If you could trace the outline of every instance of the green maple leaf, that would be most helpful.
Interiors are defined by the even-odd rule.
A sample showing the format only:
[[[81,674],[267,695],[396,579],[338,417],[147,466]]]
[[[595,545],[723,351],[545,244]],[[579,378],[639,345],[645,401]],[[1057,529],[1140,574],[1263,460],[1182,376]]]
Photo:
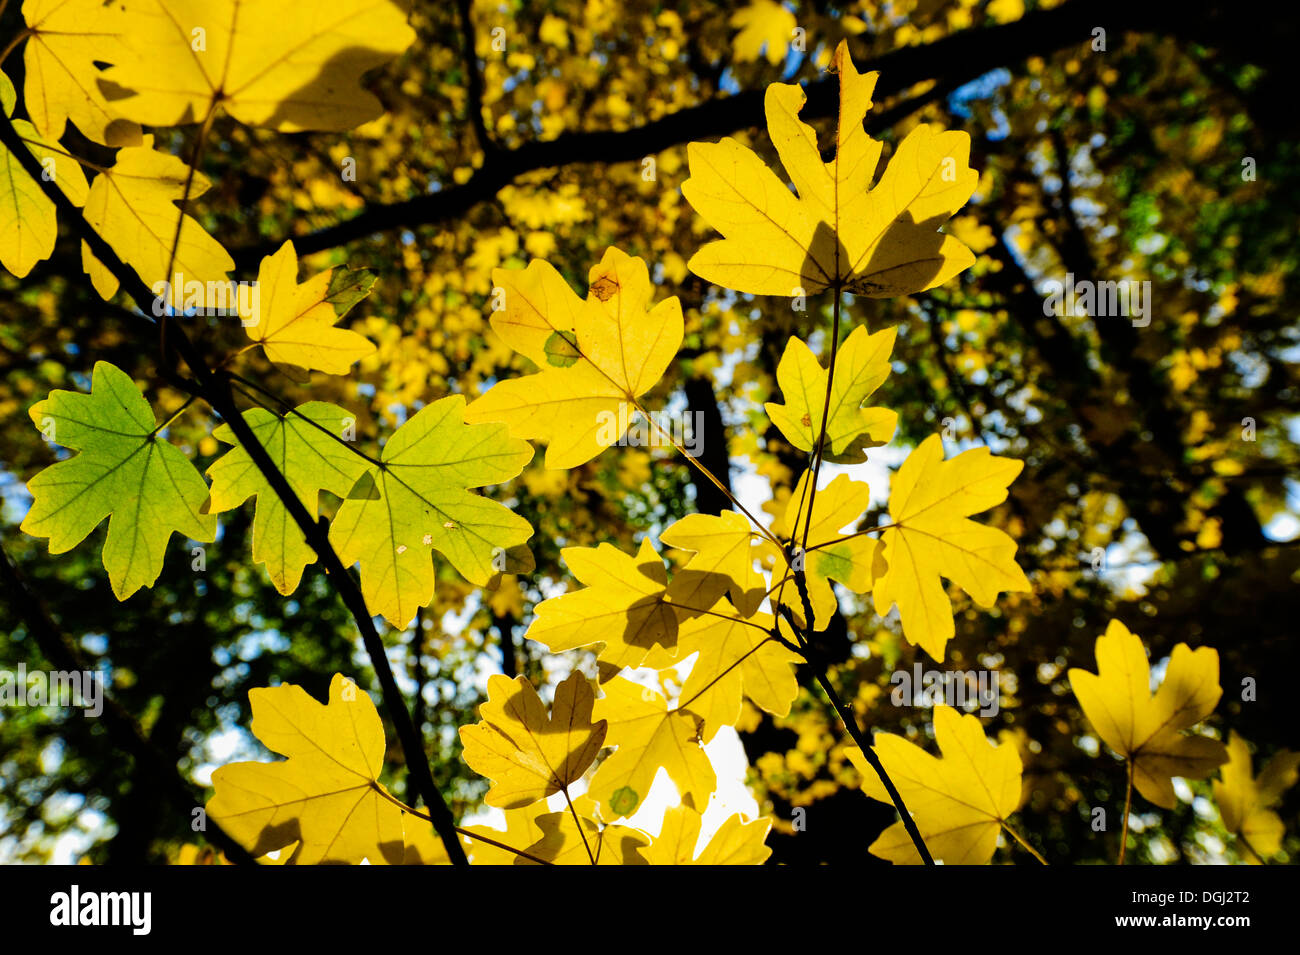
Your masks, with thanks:
[[[259,407],[245,412],[243,418],[314,518],[318,512],[320,490],[344,497],[368,468],[366,460],[343,443],[342,437],[353,417],[343,408],[324,402],[309,402],[298,407],[296,414],[281,417]],[[252,551],[255,562],[263,563],[280,594],[291,594],[300,582],[304,567],[316,558],[303,533],[244,448],[239,445],[229,425],[223,425],[214,432],[215,438],[236,446],[209,467],[207,474],[212,481],[210,511],[215,514],[238,507],[251,497],[257,498],[253,529]]]
[[[330,525],[330,539],[345,567],[360,561],[362,592],[368,606],[396,626],[405,627],[418,609],[432,600],[435,577],[429,551],[440,551],[467,580],[482,586],[498,573],[531,569],[531,555],[522,556],[518,549],[532,535],[532,525],[499,503],[467,490],[511,480],[532,459],[533,449],[527,442],[510,437],[505,424],[464,424],[464,396],[452,395],[427,406],[402,426],[385,445],[380,466],[367,469]]]
[[[176,531],[196,541],[209,542],[215,538],[216,517],[200,512],[209,490],[200,473],[181,451],[155,433],[157,422],[150,406],[130,377],[112,364],[100,360],[94,367],[90,394],[57,390],[31,408],[30,417],[48,438],[80,454],[46,468],[27,483],[34,501],[20,528],[32,536],[48,538],[51,554],[65,553],[86,538],[107,516],[110,520],[102,556],[115,595],[121,601],[158,580],[170,535]]]

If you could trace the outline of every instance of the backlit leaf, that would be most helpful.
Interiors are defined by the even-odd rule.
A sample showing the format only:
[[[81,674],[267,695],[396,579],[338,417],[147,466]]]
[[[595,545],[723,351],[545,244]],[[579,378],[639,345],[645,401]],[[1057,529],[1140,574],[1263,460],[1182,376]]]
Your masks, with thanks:
[[[184,453],[156,433],[157,421],[151,408],[131,378],[115,366],[103,361],[95,363],[90,394],[57,390],[30,408],[31,419],[52,441],[81,453],[44,469],[27,483],[35,501],[20,526],[25,533],[48,538],[51,554],[64,553],[79,543],[106,518],[110,519],[102,557],[115,595],[121,601],[158,580],[170,536],[176,531],[195,541],[210,542],[215,538],[216,518],[201,511],[209,488]]]

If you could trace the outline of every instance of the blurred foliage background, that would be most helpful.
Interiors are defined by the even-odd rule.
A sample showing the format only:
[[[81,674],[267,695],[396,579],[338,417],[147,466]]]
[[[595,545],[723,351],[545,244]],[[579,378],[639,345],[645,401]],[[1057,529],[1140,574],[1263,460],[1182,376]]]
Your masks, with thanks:
[[[760,121],[762,90],[774,81],[809,83],[809,113],[829,135],[836,91],[823,70],[845,37],[860,68],[882,71],[869,129],[892,145],[920,122],[969,131],[980,188],[950,229],[980,253],[976,266],[948,285],[914,298],[850,301],[850,322],[900,328],[893,373],[873,402],[899,410],[901,428],[883,462],[939,430],[949,451],[982,444],[1026,462],[1007,503],[986,518],[1015,536],[1035,591],[979,611],[957,590],[957,633],[944,668],[996,670],[1003,703],[985,730],[1022,750],[1026,800],[1018,825],[1051,861],[1114,861],[1124,765],[1097,747],[1065,679],[1069,666],[1094,668],[1093,642],[1115,616],[1143,637],[1156,663],[1180,641],[1219,650],[1224,696],[1209,726],[1250,740],[1257,761],[1299,740],[1287,688],[1300,609],[1297,485],[1297,204],[1300,158],[1296,113],[1278,94],[1296,86],[1295,22],[1263,24],[1236,4],[891,0],[668,4],[639,0],[413,3],[416,45],[368,81],[388,112],[350,134],[277,134],[218,119],[199,168],[215,185],[192,210],[254,279],[259,258],[293,236],[309,273],[343,262],[379,273],[374,293],[347,320],[379,346],[352,376],[295,383],[253,358],[265,386],[294,401],[331,400],[357,411],[359,439],[375,446],[421,404],[523,369],[487,327],[492,270],[545,256],[582,292],[588,269],[611,243],[650,262],[660,297],[680,295],[687,317],[687,343],[650,405],[705,416],[703,460],[747,502],[779,507],[805,464],[762,413],[786,339],[830,330],[826,295],[796,313],[789,302],[723,294],[688,273],[685,262],[710,233],[681,197],[687,142],[735,135],[780,168]],[[245,733],[248,688],[292,680],[320,697],[337,669],[366,684],[368,671],[349,618],[317,568],[284,600],[249,558],[250,509],[226,515],[201,572],[178,537],[159,585],[116,604],[98,558],[103,531],[59,558],[16,530],[29,501],[23,483],[52,459],[25,410],[53,388],[85,388],[97,359],[156,382],[156,351],[120,301],[102,302],[81,273],[76,238],[63,234],[54,256],[22,281],[0,274],[0,540],[51,617],[91,663],[111,673],[111,691],[158,750],[201,784],[214,764],[263,752]],[[682,515],[725,503],[661,449],[622,448],[573,471],[545,471],[540,454],[507,493],[534,527],[537,571],[480,594],[444,565],[435,601],[407,632],[385,632],[395,667],[416,704],[438,780],[459,816],[476,809],[484,785],[458,762],[457,725],[471,719],[490,672],[522,673],[539,681],[592,659],[555,660],[523,638],[534,604],[569,584],[559,548],[608,541],[626,550]],[[190,808],[116,743],[101,722],[41,709],[0,710],[0,859],[164,862],[192,841]],[[746,710],[741,735],[757,805],[777,818],[772,862],[873,861],[864,849],[894,813],[862,795],[831,708],[809,678],[789,719]],[[890,674],[923,659],[866,601],[841,591],[842,616],[823,638],[839,684],[868,726],[927,740],[928,709],[890,706]],[[1187,785],[1174,812],[1135,800],[1135,862],[1248,861],[1223,831],[1206,782]],[[1042,283],[1065,278],[1150,282],[1150,320],[1044,314]],[[29,631],[32,608],[0,594],[0,667],[48,667]],[[170,430],[203,470],[219,454],[211,420],[192,408]],[[240,345],[240,329],[202,318],[192,334],[216,354]],[[1288,828],[1282,861],[1300,850],[1300,794],[1289,792],[1279,811]],[[185,397],[165,387],[147,393],[162,421]],[[0,49],[23,26],[17,2],[0,14]],[[1090,829],[1092,806],[1114,807],[1111,833]],[[194,127],[159,145],[188,157]],[[790,826],[795,807],[806,809],[806,832]],[[1257,681],[1257,700],[1241,700],[1245,679]],[[400,750],[387,760],[401,792]],[[2,65],[21,84],[21,56]]]

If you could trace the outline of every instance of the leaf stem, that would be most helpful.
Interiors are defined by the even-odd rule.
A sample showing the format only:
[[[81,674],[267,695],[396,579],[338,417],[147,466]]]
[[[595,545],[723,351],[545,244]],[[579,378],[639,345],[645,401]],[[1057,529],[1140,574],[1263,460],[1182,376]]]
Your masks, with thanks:
[[[177,411],[163,423],[159,425],[150,433],[149,437],[153,437],[165,430],[183,414],[196,399],[196,396],[191,394],[186,399]]]
[[[1122,824],[1122,831],[1117,864],[1120,866],[1124,865],[1130,814],[1134,772],[1132,760],[1126,760],[1126,793]]]
[[[735,506],[737,510],[750,520],[762,535],[784,552],[780,542],[767,526],[757,519],[721,482],[714,474],[677,442],[675,438],[656,421],[655,421],[637,399],[626,399],[646,420],[656,431],[667,439],[673,448],[712,483]]]
[[[328,436],[347,449],[376,467],[383,468],[383,462],[365,453],[353,444],[312,419],[303,414],[283,399],[242,376],[232,372],[226,372],[230,377],[243,385],[254,389],[276,402],[284,410],[281,416],[292,415],[301,419]],[[262,404],[241,388],[240,391],[260,406],[273,413],[278,413]]]
[[[574,820],[592,866],[596,865],[596,858],[591,849],[581,820],[577,814],[569,795],[567,785],[562,790],[564,795],[570,812]]]
[[[1041,865],[1048,865],[1046,859],[1025,839],[1005,820],[1000,820],[1001,827],[1018,843],[1036,859]]]
[[[0,53],[0,64],[1,66],[8,57],[19,44],[34,33],[30,28],[25,28],[19,31]],[[0,2],[0,12],[2,14],[5,4]]]
[[[459,834],[468,838],[483,842],[541,865],[555,865],[550,861],[491,838],[458,826],[454,830]],[[407,805],[383,790],[377,790],[385,797],[407,813],[437,826],[429,815]]]

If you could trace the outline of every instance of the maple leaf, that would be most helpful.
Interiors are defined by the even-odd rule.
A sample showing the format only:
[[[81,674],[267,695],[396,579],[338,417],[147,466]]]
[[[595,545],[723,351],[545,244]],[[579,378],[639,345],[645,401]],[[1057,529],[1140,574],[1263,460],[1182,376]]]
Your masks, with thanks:
[[[664,768],[683,799],[688,798],[703,804],[716,786],[716,774],[699,741],[700,718],[693,713],[679,709],[669,710],[663,695],[620,676],[603,685],[605,696],[596,702],[594,714],[608,723],[607,745],[617,749],[601,763],[591,781],[588,794],[600,806],[603,817],[614,819],[629,816],[643,803],[660,768]]]
[[[601,826],[593,819],[579,814],[581,826],[570,812],[556,812],[537,816],[537,823],[543,833],[541,839],[525,848],[528,853],[557,865],[590,865],[594,859],[596,865],[647,865],[640,852],[652,841],[645,833],[631,827],[616,825]],[[515,860],[514,865],[532,865],[538,863],[519,855]]]
[[[298,259],[292,242],[287,240],[275,254],[263,258],[259,271],[256,315],[250,307],[241,308],[241,321],[250,339],[264,348],[267,358],[273,362],[340,375],[346,374],[353,363],[375,351],[375,346],[361,335],[350,330],[333,327],[352,305],[370,291],[368,285],[358,294],[349,295],[340,311],[331,297],[335,290],[335,272],[322,272],[302,283],[297,283]]]
[[[504,810],[503,815],[506,828],[502,830],[483,825],[467,826],[462,831],[472,837],[466,840],[466,852],[473,865],[514,865],[520,854],[500,847],[505,845],[521,851],[543,839],[545,834],[538,822],[539,817],[550,814],[546,801],[539,801],[517,809]]]
[[[735,12],[730,19],[729,24],[740,31],[733,40],[735,62],[749,62],[758,60],[766,47],[765,57],[771,65],[780,64],[785,58],[796,24],[795,16],[783,5],[772,0],[756,0],[748,6]]]
[[[643,539],[636,557],[630,557],[606,542],[594,548],[570,547],[561,549],[561,556],[572,573],[587,588],[544,600],[535,608],[535,617],[526,636],[547,646],[554,653],[603,643],[597,659],[617,669],[647,665],[661,670],[677,658],[678,612],[666,602],[667,577],[663,561],[648,538]]]
[[[921,123],[902,140],[874,189],[871,185],[883,144],[868,137],[863,126],[878,74],[858,74],[843,40],[834,53],[833,68],[839,73],[840,103],[833,160],[823,164],[814,130],[796,118],[806,99],[798,85],[771,84],[765,94],[765,110],[770,137],[799,196],[794,196],[753,151],[728,137],[715,144],[691,143],[687,149],[691,176],[681,187],[689,203],[724,239],[708,243],[691,257],[687,267],[706,281],[741,292],[785,296],[816,292],[831,287],[875,297],[910,294],[942,284],[974,263],[974,254],[959,240],[936,231],[973,193],[979,177],[968,165],[970,138],[964,131],[940,131]]]
[[[503,421],[519,437],[547,441],[545,467],[559,469],[580,466],[620,440],[628,428],[637,399],[657,383],[676,354],[683,337],[683,317],[678,299],[669,298],[650,309],[652,287],[645,263],[611,246],[589,274],[590,286],[586,301],[579,299],[549,263],[535,259],[524,271],[493,270],[493,280],[505,293],[505,309],[492,315],[491,325],[504,342],[543,369],[534,375],[498,382],[466,409],[468,422]]]
[[[163,300],[174,307],[223,308],[235,314],[235,301],[225,302],[230,285],[226,274],[235,264],[225,249],[188,214],[183,215],[173,201],[184,197],[190,169],[177,157],[153,150],[153,136],[144,136],[142,145],[120,149],[115,165],[99,173],[92,182],[85,204],[85,219],[160,298],[164,296],[163,282],[168,284]],[[83,241],[83,262],[96,290],[107,300],[117,291],[118,279],[93,256]],[[192,199],[206,192],[211,182],[196,170],[187,195]],[[174,257],[172,251],[177,235],[178,220],[182,223]]]
[[[290,0],[123,0],[118,45],[104,57],[115,65],[103,74],[103,89],[112,91],[115,114],[152,127],[201,122],[217,106],[242,123],[288,132],[307,130],[348,130],[382,114],[382,104],[360,86],[361,75],[402,53],[416,38],[399,6],[384,0],[333,0],[323,8]]]
[[[488,805],[508,809],[523,807],[562,790],[581,777],[597,756],[606,737],[607,725],[604,720],[592,720],[594,695],[588,680],[576,671],[557,686],[550,716],[532,684],[522,676],[513,680],[498,673],[488,681],[488,700],[479,706],[480,722],[459,727],[466,762],[474,771],[494,781],[485,799]]]
[[[995,851],[999,829],[1020,804],[1022,763],[1014,745],[995,745],[987,739],[976,715],[962,715],[949,706],[936,706],[933,717],[936,739],[943,758],[936,758],[900,736],[878,732],[872,747],[898,790],[932,856],[946,864],[987,864]],[[898,864],[918,864],[922,861],[901,819],[886,829],[868,849],[872,854]],[[893,803],[879,777],[856,746],[848,751],[849,758],[863,776],[863,790],[872,798],[885,803]]]
[[[34,127],[50,142],[61,138],[70,119],[87,138],[108,146],[137,145],[140,140],[140,126],[122,119],[101,90],[96,62],[104,60],[104,50],[117,42],[121,24],[117,5],[107,6],[100,0],[26,0],[22,9],[29,33],[24,50],[25,87],[23,100]]]
[[[685,805],[666,809],[660,833],[649,846],[637,851],[651,865],[761,865],[772,852],[764,843],[772,823],[770,818],[748,821],[738,814],[728,817],[703,849],[696,854],[703,816],[693,808]]]
[[[1014,559],[1017,543],[1003,531],[974,522],[968,518],[1006,500],[1008,486],[1024,466],[1021,461],[995,456],[985,447],[969,450],[945,463],[941,438],[933,434],[911,453],[893,477],[889,506],[892,523],[884,528],[881,539],[886,570],[877,576],[873,590],[875,611],[882,616],[896,603],[904,635],[938,662],[943,660],[946,645],[955,632],[951,603],[939,579],[945,577],[961,586],[980,607],[991,607],[999,592],[1030,592],[1031,586]]]
[[[509,437],[503,425],[466,425],[463,420],[464,397],[454,394],[430,404],[401,426],[384,446],[380,464],[366,471],[340,508],[330,527],[330,540],[345,566],[360,562],[362,591],[368,606],[396,626],[405,627],[418,609],[432,600],[435,577],[429,551],[438,550],[471,582],[483,586],[497,572],[510,571],[509,552],[531,537],[532,525],[499,503],[467,490],[507,481],[518,475],[534,453],[528,443]]]
[[[734,608],[723,599],[712,608],[713,612],[685,623],[682,628],[682,654],[686,655],[699,650],[699,654],[681,691],[681,706],[700,716],[703,721],[701,736],[705,742],[711,741],[721,726],[734,726],[740,717],[743,696],[747,696],[760,708],[779,717],[787,716],[798,693],[798,685],[792,666],[803,662],[803,658],[770,636],[775,622],[770,615],[761,613],[744,620],[738,619]]]
[[[1227,747],[1228,760],[1221,768],[1221,780],[1213,781],[1213,792],[1226,830],[1241,839],[1254,857],[1252,861],[1263,862],[1280,851],[1285,829],[1283,821],[1273,809],[1280,803],[1283,795],[1300,777],[1300,753],[1279,749],[1263,766],[1257,779],[1252,773],[1252,765],[1249,743],[1232,730]]]
[[[62,554],[78,544],[107,517],[110,523],[101,555],[115,595],[121,601],[158,580],[171,533],[178,532],[198,542],[215,540],[216,517],[200,512],[209,490],[200,473],[181,451],[157,434],[157,421],[147,401],[128,375],[110,363],[100,361],[94,365],[90,394],[57,390],[30,408],[30,418],[51,440],[80,453],[40,471],[27,485],[34,499],[20,529],[35,537],[48,537],[50,554]]]
[[[18,278],[24,278],[36,263],[50,257],[58,235],[55,206],[7,148],[0,144],[0,264]],[[30,122],[13,119],[12,126],[71,202],[79,206],[85,203],[89,187],[79,164],[38,133]],[[8,77],[0,72],[0,104],[6,117],[11,116],[16,100],[16,93]]]
[[[839,606],[829,580],[836,579],[855,593],[868,593],[879,570],[880,542],[853,530],[870,504],[870,487],[864,482],[854,481],[845,474],[839,474],[813,497],[809,492],[814,471],[806,470],[787,502],[783,523],[793,536],[793,542],[797,549],[791,562],[793,569],[803,569],[814,618],[814,630],[824,630]],[[804,616],[802,601],[793,584],[787,583],[780,591],[780,602],[789,607],[801,622]],[[802,529],[807,523],[806,548]],[[812,510],[812,521],[808,521],[809,506]]]
[[[823,460],[854,465],[866,459],[865,449],[888,443],[897,427],[897,414],[891,410],[877,407],[863,408],[862,404],[883,382],[891,370],[889,359],[897,331],[892,328],[868,335],[865,326],[858,326],[837,351],[823,450]],[[772,421],[795,448],[814,453],[821,433],[828,374],[806,344],[797,338],[790,338],[778,367],[776,380],[787,403],[766,403],[764,407]]]
[[[333,675],[325,705],[294,684],[252,689],[248,695],[253,715],[250,731],[272,751],[289,758],[280,762],[241,762],[217,768],[212,777],[215,794],[206,806],[207,814],[256,857],[298,843],[289,864],[347,863],[398,864],[404,859],[404,811],[379,780],[385,749],[383,725],[370,697],[342,674]]]
[[[706,611],[729,590],[736,608],[742,616],[752,616],[766,597],[767,583],[765,575],[755,568],[755,561],[762,558],[765,549],[754,539],[757,535],[748,518],[734,511],[724,510],[718,515],[694,514],[678,519],[659,536],[662,542],[674,548],[692,552],[692,556],[683,568],[675,573],[667,592],[669,601]]]
[[[1186,643],[1175,646],[1160,687],[1153,696],[1150,690],[1150,669],[1142,641],[1117,620],[1111,621],[1105,634],[1096,640],[1097,674],[1075,667],[1068,671],[1070,684],[1096,734],[1114,751],[1131,763],[1135,788],[1152,803],[1171,810],[1177,802],[1170,777],[1205,778],[1229,758],[1223,743],[1206,737],[1181,733],[1211,715],[1220,697],[1218,653],[1210,646],[1193,651]]]
[[[295,413],[281,417],[259,407],[248,410],[242,417],[314,519],[318,513],[319,495],[322,489],[343,498],[369,468],[365,460],[343,442],[343,431],[354,418],[345,409],[325,402],[309,402],[298,407]],[[304,567],[317,558],[305,536],[245,449],[239,445],[229,425],[222,424],[214,433],[214,437],[234,446],[206,471],[212,482],[209,512],[220,513],[238,507],[251,497],[257,498],[253,529],[253,561],[264,564],[276,588],[281,594],[290,594],[298,587]]]

